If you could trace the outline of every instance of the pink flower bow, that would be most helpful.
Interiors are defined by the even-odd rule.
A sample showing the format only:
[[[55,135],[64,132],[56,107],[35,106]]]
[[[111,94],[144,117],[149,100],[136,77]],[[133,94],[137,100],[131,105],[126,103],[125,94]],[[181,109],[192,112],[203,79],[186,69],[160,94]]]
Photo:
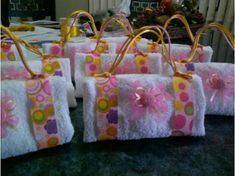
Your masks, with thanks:
[[[216,97],[220,98],[223,102],[224,103],[226,103],[228,99],[229,100],[232,95],[233,97],[233,84],[234,86],[233,74],[231,73],[227,73],[223,75],[215,71],[211,71],[209,74],[203,75],[206,77],[202,79],[204,79],[206,92],[212,92],[210,99],[210,102],[213,102],[215,98]]]
[[[162,114],[168,111],[168,101],[172,99],[171,95],[167,92],[165,86],[163,85],[159,85],[158,87],[150,88],[146,88],[142,86],[141,86],[139,82],[134,82],[133,91],[134,92],[130,94],[129,99],[129,100],[131,107],[132,114],[134,119],[138,119],[142,117],[146,117],[150,114],[154,114],[155,117],[161,117]]]
[[[12,112],[14,109],[16,105],[16,103],[14,97],[6,96],[2,97],[1,98],[1,138],[5,138],[7,135],[7,127],[9,127],[13,128],[17,126],[18,122],[19,122],[17,117],[16,116],[12,114]]]

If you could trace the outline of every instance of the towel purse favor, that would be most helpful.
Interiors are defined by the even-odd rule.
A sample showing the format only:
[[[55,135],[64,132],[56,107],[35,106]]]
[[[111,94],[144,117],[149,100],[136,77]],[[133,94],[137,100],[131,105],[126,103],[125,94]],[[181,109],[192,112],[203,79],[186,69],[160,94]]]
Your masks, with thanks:
[[[224,63],[177,63],[177,66],[180,71],[186,73],[191,73],[196,74],[201,77],[206,98],[206,110],[205,114],[212,115],[226,115],[233,116],[234,114],[234,105],[233,107],[234,101],[234,64]],[[163,74],[166,75],[171,75],[173,74],[169,67],[169,69]]]
[[[234,116],[234,64],[222,63],[197,63],[187,62],[185,63],[177,62],[177,68],[183,73],[191,73],[196,74],[201,77],[206,98],[206,114],[221,115],[227,115]],[[212,23],[200,30],[196,36],[197,40],[199,40],[201,35],[203,31],[209,28],[217,28],[224,36],[226,40],[234,51],[234,40],[230,32],[226,28],[219,24],[215,23]],[[163,69],[163,75],[172,75],[174,74],[169,66]],[[195,46],[197,43],[195,41]]]
[[[192,49],[193,48],[189,45],[179,44],[172,44],[171,47],[171,54],[175,61],[179,61],[188,57]],[[212,48],[209,46],[198,46],[196,50],[196,52],[191,62],[196,62],[194,63],[203,62],[211,62],[211,60],[213,52]],[[179,24],[183,24],[189,37],[189,38],[193,44],[195,39],[195,38],[186,19],[183,15],[178,14],[171,16],[165,23],[164,27],[166,30],[168,26],[173,20],[177,20],[181,23]],[[141,52],[157,53],[161,52],[161,47],[163,47],[156,42],[150,42],[148,43],[138,43],[136,46],[137,50],[139,50]],[[163,71],[168,65],[163,58],[162,62],[163,61],[162,65]]]
[[[44,75],[37,75],[28,65],[26,60],[23,55],[19,45],[16,40],[15,36],[5,27],[1,26],[2,31],[12,38],[16,45],[25,67],[32,77],[26,80],[3,80],[1,84],[1,157],[6,158],[20,155],[46,148],[55,147],[55,146],[70,142],[74,133],[74,129],[70,121],[67,99],[67,93],[64,87],[66,84],[65,78],[56,76],[51,77],[47,77]]]
[[[201,136],[205,135],[204,120],[204,115],[206,103],[202,85],[202,80],[196,75],[180,74],[171,59],[168,60],[175,72],[174,76],[169,77],[158,75],[134,74],[112,75],[113,72],[123,59],[128,47],[122,51],[118,60],[115,60],[113,67],[106,73],[94,75],[97,77],[90,77],[85,80],[84,89],[84,138],[84,142],[92,142],[106,140],[127,140],[147,138],[159,138],[173,136]],[[139,36],[145,33],[154,31],[157,27],[152,27],[145,30],[139,30],[136,35],[126,46],[130,45]],[[168,58],[171,58],[170,53]],[[168,40],[170,44],[169,35]]]

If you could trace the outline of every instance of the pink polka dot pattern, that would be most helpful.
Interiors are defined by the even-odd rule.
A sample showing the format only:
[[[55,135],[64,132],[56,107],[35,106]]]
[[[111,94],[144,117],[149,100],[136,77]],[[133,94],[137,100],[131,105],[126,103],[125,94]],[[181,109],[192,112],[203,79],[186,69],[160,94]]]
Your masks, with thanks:
[[[150,73],[149,68],[149,59],[148,55],[146,55],[136,54],[134,60],[136,67],[136,72],[134,73],[142,73],[146,74]]]
[[[185,85],[182,83],[179,84],[179,89],[184,90],[185,89]]]
[[[187,93],[183,92],[180,94],[180,100],[184,102],[186,102],[189,98]]]
[[[191,80],[187,80],[179,77],[173,77],[173,86],[175,94],[175,103],[180,101],[183,107],[184,108],[176,109],[175,110],[174,115],[172,119],[172,136],[179,136],[192,135],[193,122],[194,114],[194,104],[193,88]]]
[[[177,115],[176,114],[175,119],[173,123],[175,123],[172,125],[176,128],[174,129],[180,129],[184,127],[186,123],[186,117],[182,115]]]
[[[101,62],[100,55],[99,53],[93,53],[95,52],[91,53],[90,53],[86,55],[85,60],[85,72],[86,76],[92,76],[97,73],[100,72],[100,66]]]
[[[64,57],[64,50],[63,46],[61,46],[58,44],[52,44],[51,48],[50,49],[50,54],[55,55],[53,56]]]

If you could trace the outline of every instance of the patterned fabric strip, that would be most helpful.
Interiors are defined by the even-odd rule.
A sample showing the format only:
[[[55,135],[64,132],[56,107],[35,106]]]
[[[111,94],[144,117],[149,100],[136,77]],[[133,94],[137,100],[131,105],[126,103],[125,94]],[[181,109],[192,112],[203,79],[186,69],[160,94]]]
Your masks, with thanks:
[[[54,101],[52,95],[51,85],[48,79],[33,79],[31,80],[27,80],[26,82],[26,86],[29,105],[29,111],[32,122],[33,129],[36,141],[39,149],[47,148],[55,146],[59,144],[60,144],[60,137],[58,133],[58,124],[57,120],[55,116]]]
[[[146,55],[136,54],[134,60],[136,67],[137,71],[136,69],[136,73],[141,73],[145,74],[150,73],[149,66],[149,59],[148,55]]]
[[[181,72],[189,74],[194,74],[195,72],[195,68],[194,63],[177,63],[177,67]]]
[[[55,55],[53,56],[64,57],[65,56],[64,49],[64,47],[58,44],[54,43],[50,44],[52,45],[50,48],[50,54]]]
[[[1,43],[1,61],[15,61],[16,59],[16,57],[12,46],[14,45],[10,43]]]
[[[44,59],[42,63],[43,67],[43,73],[46,77],[49,76],[63,76],[63,75],[60,63],[59,62],[57,59]]]
[[[175,95],[175,100],[174,104],[175,106],[175,110],[174,115],[172,121],[172,136],[181,136],[192,135],[193,119],[194,119],[195,109],[195,105],[194,98],[192,81],[191,80],[187,80],[179,77],[173,77],[173,87]]]
[[[96,100],[96,127],[97,131],[96,132],[97,140],[112,140],[117,139],[118,131],[118,125],[117,127],[118,122],[117,101],[117,95],[118,91],[117,86],[117,80],[115,76],[111,76],[108,78],[96,78],[96,89],[97,93]]]
[[[108,53],[109,49],[109,45],[107,41],[105,40],[101,40],[103,41],[100,41],[98,45],[96,50],[95,51],[101,54],[104,53]]]
[[[100,55],[99,53],[92,52],[94,53],[88,54],[86,55],[85,60],[85,70],[86,76],[92,76],[100,71],[100,66],[101,62]]]

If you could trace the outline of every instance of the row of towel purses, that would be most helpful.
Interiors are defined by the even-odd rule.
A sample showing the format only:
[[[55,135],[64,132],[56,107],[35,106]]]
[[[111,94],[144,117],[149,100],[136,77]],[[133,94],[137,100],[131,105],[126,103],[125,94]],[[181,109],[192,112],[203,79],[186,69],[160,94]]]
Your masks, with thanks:
[[[84,142],[92,142],[104,140],[127,140],[147,138],[159,138],[173,136],[205,136],[204,120],[205,114],[228,115],[234,115],[234,88],[233,73],[234,65],[225,63],[211,63],[212,48],[199,45],[199,40],[203,32],[213,27],[220,31],[234,50],[234,39],[227,29],[217,23],[211,23],[198,30],[194,37],[185,18],[179,15],[175,15],[167,21],[164,27],[158,26],[147,26],[133,31],[127,19],[119,15],[107,18],[104,22],[98,35],[92,16],[84,11],[76,11],[69,16],[76,19],[83,15],[89,17],[95,35],[91,38],[69,38],[71,28],[68,28],[68,33],[56,42],[44,44],[44,54],[12,33],[6,28],[1,26],[2,32],[15,44],[1,43],[1,59],[6,61],[1,62],[1,137],[2,147],[1,154],[2,158],[6,158],[51,147],[70,142],[75,132],[69,114],[69,107],[76,107],[76,97],[83,97],[83,104]],[[168,24],[174,19],[180,20],[185,26],[192,42],[192,46],[186,45],[172,44],[169,35],[166,30]],[[113,19],[127,32],[127,36],[111,37],[102,37],[102,33],[109,22]],[[42,60],[27,59],[27,53],[23,47],[40,56]],[[151,33],[158,38],[157,43],[140,37],[147,33]],[[73,78],[75,82],[75,90],[72,82]]]

